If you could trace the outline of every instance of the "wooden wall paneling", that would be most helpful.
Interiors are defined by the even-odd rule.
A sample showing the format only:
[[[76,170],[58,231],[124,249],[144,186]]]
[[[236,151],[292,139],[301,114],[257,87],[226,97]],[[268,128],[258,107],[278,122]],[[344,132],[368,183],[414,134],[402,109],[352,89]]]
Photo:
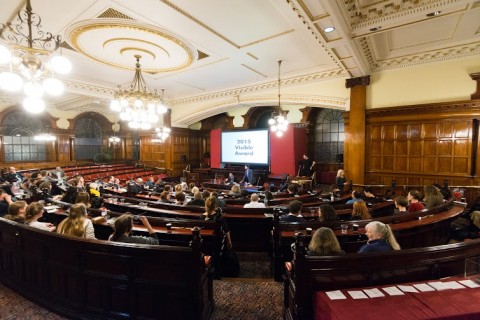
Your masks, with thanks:
[[[392,174],[399,184],[422,185],[434,182],[442,184],[444,180],[448,180],[451,185],[455,184],[464,185],[479,184],[476,172],[480,164],[478,153],[480,148],[478,139],[479,129],[477,119],[480,113],[480,101],[469,101],[401,107],[369,110],[366,119],[367,124],[366,131],[368,135],[366,146],[367,153],[365,175],[368,181],[387,181]],[[393,168],[389,163],[394,156],[394,163]]]

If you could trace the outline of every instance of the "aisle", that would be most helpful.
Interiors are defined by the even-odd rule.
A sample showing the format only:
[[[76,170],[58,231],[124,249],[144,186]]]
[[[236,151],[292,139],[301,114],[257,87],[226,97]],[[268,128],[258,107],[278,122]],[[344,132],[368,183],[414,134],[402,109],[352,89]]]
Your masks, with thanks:
[[[270,270],[270,261],[268,255],[264,252],[260,253],[238,253],[240,264],[240,276],[237,278],[224,278],[221,280],[214,280],[214,297],[216,305],[212,318],[216,320],[225,319],[283,319],[283,283],[274,282]]]

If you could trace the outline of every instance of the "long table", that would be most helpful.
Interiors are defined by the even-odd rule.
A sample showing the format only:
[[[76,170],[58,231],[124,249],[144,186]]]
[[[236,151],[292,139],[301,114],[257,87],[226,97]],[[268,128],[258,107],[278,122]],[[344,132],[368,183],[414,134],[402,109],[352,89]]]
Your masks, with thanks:
[[[334,300],[330,299],[326,292],[317,292],[314,297],[314,318],[318,320],[330,320],[339,319],[343,320],[364,318],[365,319],[400,319],[404,320],[435,319],[480,319],[480,313],[480,285],[473,281],[477,277],[469,278],[452,277],[436,281],[410,283],[394,286],[389,285],[373,287],[338,290],[328,293],[336,296],[343,295],[346,299]],[[425,288],[433,291],[421,291],[413,285],[428,284]],[[368,297],[354,299],[350,293],[354,295],[363,294]],[[479,287],[471,288],[460,282],[465,280],[470,285]],[[460,289],[435,289],[449,286],[449,285]],[[399,295],[389,295],[389,291],[394,292]],[[418,292],[405,292],[414,290]]]

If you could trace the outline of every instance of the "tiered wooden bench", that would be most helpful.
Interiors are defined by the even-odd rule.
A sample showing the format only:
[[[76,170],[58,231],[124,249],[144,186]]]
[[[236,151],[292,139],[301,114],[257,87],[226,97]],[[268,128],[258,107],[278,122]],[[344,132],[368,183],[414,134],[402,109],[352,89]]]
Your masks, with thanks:
[[[316,292],[361,287],[430,280],[455,275],[463,275],[465,266],[465,259],[472,258],[480,256],[480,240],[463,243],[411,249],[381,253],[366,253],[360,254],[356,253],[334,256],[306,256],[303,236],[298,236],[296,244],[296,256],[294,261],[285,263],[286,275],[284,283],[284,311],[285,319],[301,320],[314,318],[312,303]],[[372,307],[376,304],[372,302]]]
[[[214,306],[210,260],[204,256],[200,249],[200,239],[198,230],[193,232],[191,244],[187,247],[177,246],[158,246],[127,244],[68,237],[35,229],[0,218],[0,281],[20,294],[37,303],[60,314],[73,318],[98,319],[209,319]]]

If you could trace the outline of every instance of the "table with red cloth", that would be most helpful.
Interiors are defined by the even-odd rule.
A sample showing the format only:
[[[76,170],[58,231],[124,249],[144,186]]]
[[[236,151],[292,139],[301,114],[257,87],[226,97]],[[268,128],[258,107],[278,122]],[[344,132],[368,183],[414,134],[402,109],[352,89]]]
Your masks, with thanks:
[[[398,295],[392,296],[381,289],[391,287],[394,285],[383,285],[370,288],[364,288],[346,289],[340,290],[347,299],[341,300],[331,300],[325,291],[315,292],[314,301],[314,316],[316,320],[337,319],[345,320],[350,319],[390,319],[395,320],[400,319],[404,320],[435,319],[480,319],[480,288],[471,288],[467,287],[460,289],[449,289],[436,291],[412,293],[414,292],[404,292],[404,295]],[[377,288],[386,296],[364,299],[353,299],[348,292]],[[439,280],[443,282],[464,280],[473,278],[463,278],[455,277]],[[434,281],[426,281],[418,283],[428,283]]]

